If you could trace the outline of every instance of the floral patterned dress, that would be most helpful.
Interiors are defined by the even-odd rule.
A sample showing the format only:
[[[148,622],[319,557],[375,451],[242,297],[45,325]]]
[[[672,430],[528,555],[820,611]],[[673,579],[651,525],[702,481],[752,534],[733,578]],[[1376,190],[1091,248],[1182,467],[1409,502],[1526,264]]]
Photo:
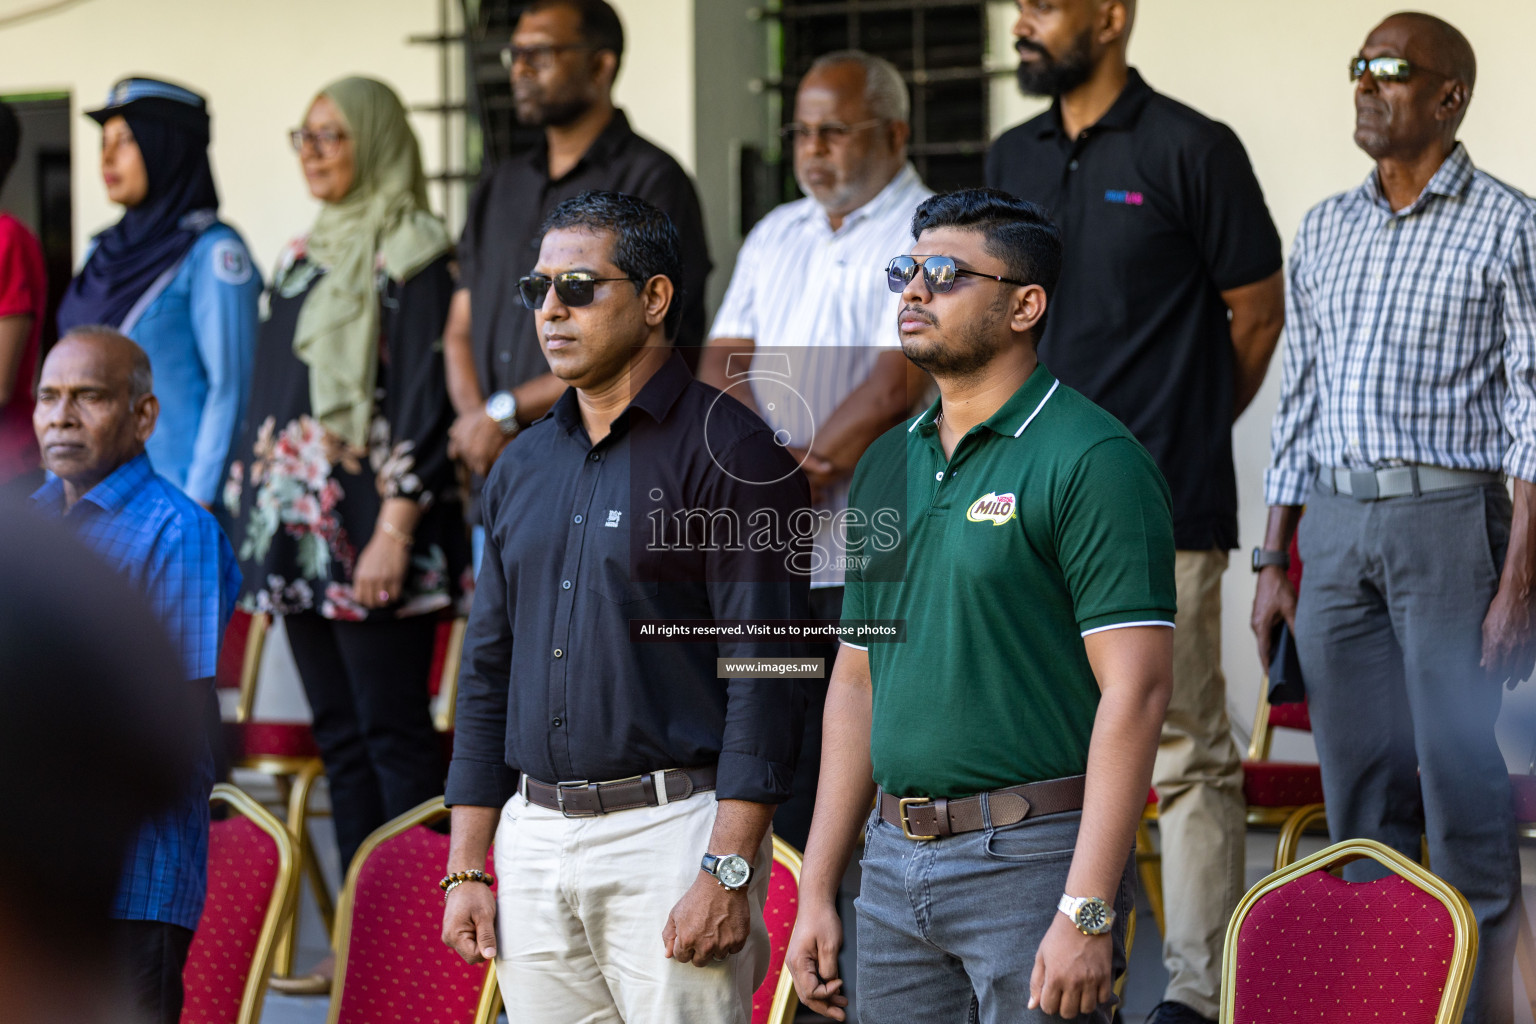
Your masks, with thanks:
[[[302,239],[288,247],[273,282],[268,319],[262,324],[246,417],[231,448],[221,503],[244,577],[241,607],[281,615],[312,611],[332,620],[357,621],[372,617],[397,617],[438,611],[459,602],[473,587],[460,487],[446,450],[453,413],[447,393],[441,340],[453,287],[446,255],[402,283],[380,275],[381,329],[375,406],[367,448],[352,446],[322,427],[311,415],[309,369],[292,350],[300,309],[323,270],[307,260]],[[354,600],[351,585],[357,556],[370,539],[383,500],[409,497],[423,506],[402,599],[385,609],[365,609]]]

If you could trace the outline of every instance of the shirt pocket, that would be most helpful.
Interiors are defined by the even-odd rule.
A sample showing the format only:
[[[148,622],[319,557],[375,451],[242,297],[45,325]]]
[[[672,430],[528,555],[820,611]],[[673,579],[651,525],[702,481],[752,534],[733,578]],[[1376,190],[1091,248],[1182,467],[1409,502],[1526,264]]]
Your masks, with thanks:
[[[1433,263],[1425,266],[1421,272],[1405,279],[1398,298],[1402,312],[1396,320],[1408,329],[1401,333],[1404,344],[1417,349],[1436,349],[1449,352],[1458,340],[1489,335],[1488,323],[1495,312],[1496,289],[1490,280],[1492,269],[1485,253],[1456,246],[1448,246],[1439,250]]]
[[[591,556],[582,560],[592,588],[608,602],[621,606],[634,605],[654,600],[659,589],[656,577],[648,565],[645,534],[626,527],[608,527],[600,515],[589,529],[586,540]]]

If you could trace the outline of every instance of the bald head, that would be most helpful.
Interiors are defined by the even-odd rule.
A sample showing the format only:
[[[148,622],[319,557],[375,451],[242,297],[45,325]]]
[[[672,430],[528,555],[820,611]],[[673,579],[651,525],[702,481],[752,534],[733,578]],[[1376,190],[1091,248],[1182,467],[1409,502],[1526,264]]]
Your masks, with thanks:
[[[93,325],[69,331],[50,351],[41,371],[34,414],[34,428],[46,468],[63,480],[67,506],[73,503],[121,466],[142,454],[158,418],[158,404],[153,394],[150,360],[139,346],[113,328]]]
[[[1388,17],[1381,25],[1396,23],[1408,29],[1427,66],[1462,82],[1470,93],[1475,86],[1476,72],[1476,58],[1471,44],[1459,30],[1441,18],[1423,12],[1399,12]]]

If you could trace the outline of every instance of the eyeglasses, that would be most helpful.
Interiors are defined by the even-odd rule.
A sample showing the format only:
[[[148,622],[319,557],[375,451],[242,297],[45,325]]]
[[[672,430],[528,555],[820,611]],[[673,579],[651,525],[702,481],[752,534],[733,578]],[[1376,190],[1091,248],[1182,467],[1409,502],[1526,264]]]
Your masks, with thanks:
[[[1435,70],[1411,63],[1404,58],[1396,57],[1382,57],[1368,58],[1356,55],[1350,62],[1350,82],[1356,82],[1368,72],[1374,80],[1388,82],[1407,82],[1413,72],[1424,72],[1444,78],[1452,77]]]
[[[524,62],[536,70],[546,70],[551,67],[557,54],[573,50],[590,50],[594,47],[584,44],[539,44],[530,46],[505,45],[500,51],[500,59],[504,69],[511,70],[517,62]]]
[[[294,152],[302,153],[307,143],[318,155],[327,159],[336,155],[342,141],[349,137],[344,133],[328,129],[314,131],[307,129],[295,129],[288,134]]]
[[[883,119],[875,118],[849,125],[834,121],[813,125],[796,122],[787,123],[781,130],[781,134],[792,146],[803,140],[813,140],[818,143],[837,144],[845,141],[855,133],[867,130],[884,123]]]
[[[617,277],[601,278],[585,272],[573,271],[553,276],[534,274],[521,278],[518,283],[520,298],[527,309],[536,310],[541,308],[552,284],[559,300],[568,307],[582,307],[594,302],[596,285],[605,282],[630,281],[638,285],[644,284],[639,279],[628,277]]]
[[[966,275],[1021,286],[1030,283],[996,275],[992,275],[958,267],[953,258],[946,256],[902,256],[894,257],[887,266],[887,275],[889,290],[900,294],[921,269],[926,286],[934,293],[946,293],[952,288],[958,275]]]

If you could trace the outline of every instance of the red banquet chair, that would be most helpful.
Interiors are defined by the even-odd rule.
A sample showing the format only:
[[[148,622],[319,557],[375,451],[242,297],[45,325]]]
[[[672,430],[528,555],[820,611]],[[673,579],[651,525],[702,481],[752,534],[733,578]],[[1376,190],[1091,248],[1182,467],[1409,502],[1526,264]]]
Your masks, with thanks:
[[[792,1024],[798,1004],[797,996],[786,960],[787,948],[796,919],[798,906],[798,890],[802,859],[800,852],[779,837],[772,838],[773,858],[769,892],[765,906],[764,915],[770,942],[770,963],[764,981],[753,997],[752,1024]]]
[[[443,902],[438,886],[448,855],[449,837],[424,826],[446,817],[449,813],[441,798],[433,798],[375,831],[363,842],[348,871],[338,904],[335,940],[336,970],[327,1024],[369,1024],[404,1021],[429,1021],[433,1024],[491,1024],[501,1007],[493,965],[469,967],[441,941]]]
[[[286,821],[298,847],[299,861],[327,931],[334,931],[334,905],[309,837],[310,795],[325,769],[309,722],[251,719],[266,636],[272,619],[267,614],[236,611],[231,620],[220,655],[217,685],[222,689],[237,685],[240,692],[233,722],[226,723],[226,743],[233,767],[271,776],[287,803]],[[438,624],[428,692],[435,699],[441,692],[443,707],[433,722],[445,738],[451,738],[454,700],[466,618],[443,615]],[[296,939],[297,913],[278,945],[273,971],[281,978],[291,974]]]
[[[1396,1024],[1453,1024],[1462,1018],[1478,945],[1477,925],[1467,902],[1455,888],[1383,844],[1361,839],[1338,843],[1262,880],[1242,899],[1228,927],[1223,964],[1221,1024],[1262,1024],[1301,1021],[1391,1020]],[[1374,860],[1392,872],[1374,882],[1350,883],[1329,872],[1361,857]]]
[[[275,947],[296,901],[298,876],[295,845],[285,826],[251,797],[230,784],[215,785],[210,802],[234,812],[227,818],[212,822],[208,857],[208,895],[183,972],[185,995],[181,1024],[255,1024],[260,1018]]]

